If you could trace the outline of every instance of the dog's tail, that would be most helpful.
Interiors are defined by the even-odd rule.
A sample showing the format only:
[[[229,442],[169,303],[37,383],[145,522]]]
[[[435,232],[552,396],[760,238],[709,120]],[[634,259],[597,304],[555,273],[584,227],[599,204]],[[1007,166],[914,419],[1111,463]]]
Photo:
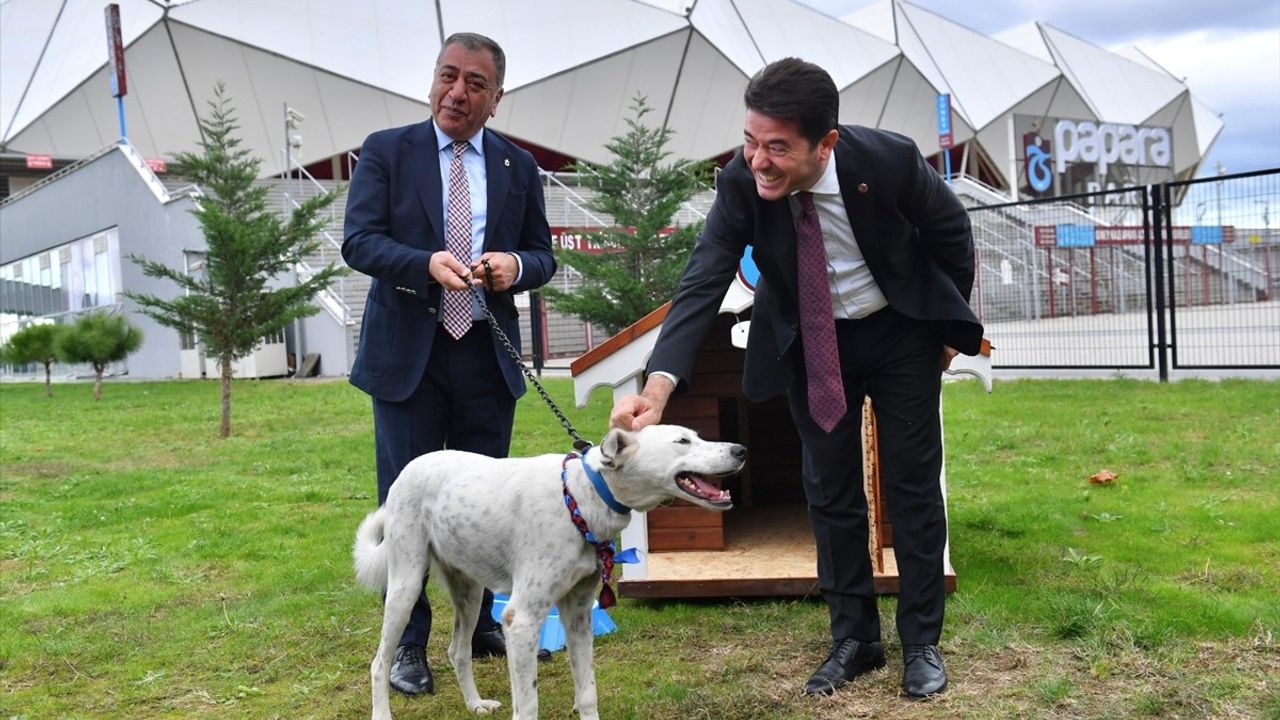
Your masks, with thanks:
[[[354,568],[357,581],[369,589],[379,591],[385,590],[388,576],[386,546],[383,541],[386,515],[385,505],[368,515],[358,527],[353,545]]]

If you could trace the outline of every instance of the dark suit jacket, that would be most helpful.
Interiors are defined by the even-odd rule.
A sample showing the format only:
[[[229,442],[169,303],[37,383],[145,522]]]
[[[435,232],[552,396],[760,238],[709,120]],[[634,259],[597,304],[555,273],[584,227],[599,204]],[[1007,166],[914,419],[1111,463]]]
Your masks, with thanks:
[[[945,323],[945,343],[968,355],[978,353],[983,329],[967,303],[975,275],[972,237],[967,212],[939,175],[928,166],[911,140],[898,134],[856,126],[841,126],[835,152],[840,189],[854,235],[872,275],[892,308],[908,317]],[[757,195],[751,171],[740,151],[718,176],[716,200],[688,263],[646,370],[665,371],[679,377],[682,391],[691,375],[694,359],[748,244],[761,274],[756,289],[745,360],[743,387],[749,400],[764,400],[786,390],[794,376],[799,328],[795,227],[787,199],[766,202]]]
[[[427,273],[431,254],[445,249],[442,191],[437,139],[431,120],[419,124],[377,132],[366,138],[348,192],[342,253],[349,266],[373,278],[364,312],[360,343],[349,381],[374,397],[395,403],[407,399],[422,379],[436,333],[442,289]],[[484,292],[486,302],[517,349],[521,345],[513,293],[539,287],[551,278],[556,268],[537,168],[531,155],[488,128],[483,133],[487,179],[487,219],[483,250],[518,253],[523,267],[520,283],[501,293]],[[477,378],[477,382],[505,382],[515,398],[524,393],[524,381],[513,359],[494,337],[494,346],[503,370],[503,378]]]

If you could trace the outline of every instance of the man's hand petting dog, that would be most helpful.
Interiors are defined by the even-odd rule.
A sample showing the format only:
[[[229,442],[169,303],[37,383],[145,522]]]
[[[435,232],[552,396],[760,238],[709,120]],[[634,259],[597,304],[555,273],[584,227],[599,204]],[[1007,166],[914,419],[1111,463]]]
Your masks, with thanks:
[[[641,394],[625,396],[617,401],[611,413],[610,422],[611,427],[637,431],[645,427],[660,422],[667,403],[675,388],[674,382],[665,375],[654,374],[650,376]]]

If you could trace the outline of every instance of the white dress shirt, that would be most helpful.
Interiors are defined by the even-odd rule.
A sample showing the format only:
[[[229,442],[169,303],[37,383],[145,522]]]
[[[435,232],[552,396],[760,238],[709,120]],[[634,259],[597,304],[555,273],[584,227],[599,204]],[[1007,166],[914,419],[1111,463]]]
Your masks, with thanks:
[[[831,292],[834,319],[856,319],[865,317],[887,306],[887,300],[876,283],[857,244],[840,191],[839,180],[836,171],[836,157],[833,149],[823,174],[809,190],[813,195],[814,204],[818,215],[827,256],[827,273]],[[794,219],[800,215],[799,203],[793,192],[789,201]]]

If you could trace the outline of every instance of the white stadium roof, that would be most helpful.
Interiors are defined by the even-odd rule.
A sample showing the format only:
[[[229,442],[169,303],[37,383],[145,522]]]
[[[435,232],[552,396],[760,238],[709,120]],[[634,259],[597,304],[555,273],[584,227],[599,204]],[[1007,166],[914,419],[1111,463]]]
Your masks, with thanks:
[[[305,115],[299,159],[307,164],[357,148],[368,132],[427,118],[430,75],[443,36],[466,29],[492,36],[507,52],[506,94],[491,126],[514,137],[572,157],[606,162],[605,142],[624,130],[633,97],[643,93],[654,110],[647,119],[675,130],[669,149],[677,156],[710,159],[741,144],[742,90],[749,76],[768,62],[794,54],[829,70],[842,92],[842,120],[897,130],[913,137],[927,155],[938,151],[934,104],[936,93],[951,93],[956,144],[975,138],[1002,175],[1010,167],[1008,132],[1012,115],[1067,117],[1125,124],[1157,124],[1174,128],[1176,172],[1192,171],[1222,128],[1222,121],[1179,81],[1141,55],[1123,57],[1039,22],[991,38],[901,0],[888,0],[838,20],[792,0],[437,0],[120,0],[128,84],[125,106],[130,142],[147,156],[162,157],[196,147],[196,112],[203,113],[217,81],[225,82],[239,116],[245,145],[264,161],[264,171],[277,172],[283,156],[285,104]],[[0,6],[0,144],[5,151],[81,157],[106,145],[118,137],[116,104],[108,88],[103,0],[3,0]]]

